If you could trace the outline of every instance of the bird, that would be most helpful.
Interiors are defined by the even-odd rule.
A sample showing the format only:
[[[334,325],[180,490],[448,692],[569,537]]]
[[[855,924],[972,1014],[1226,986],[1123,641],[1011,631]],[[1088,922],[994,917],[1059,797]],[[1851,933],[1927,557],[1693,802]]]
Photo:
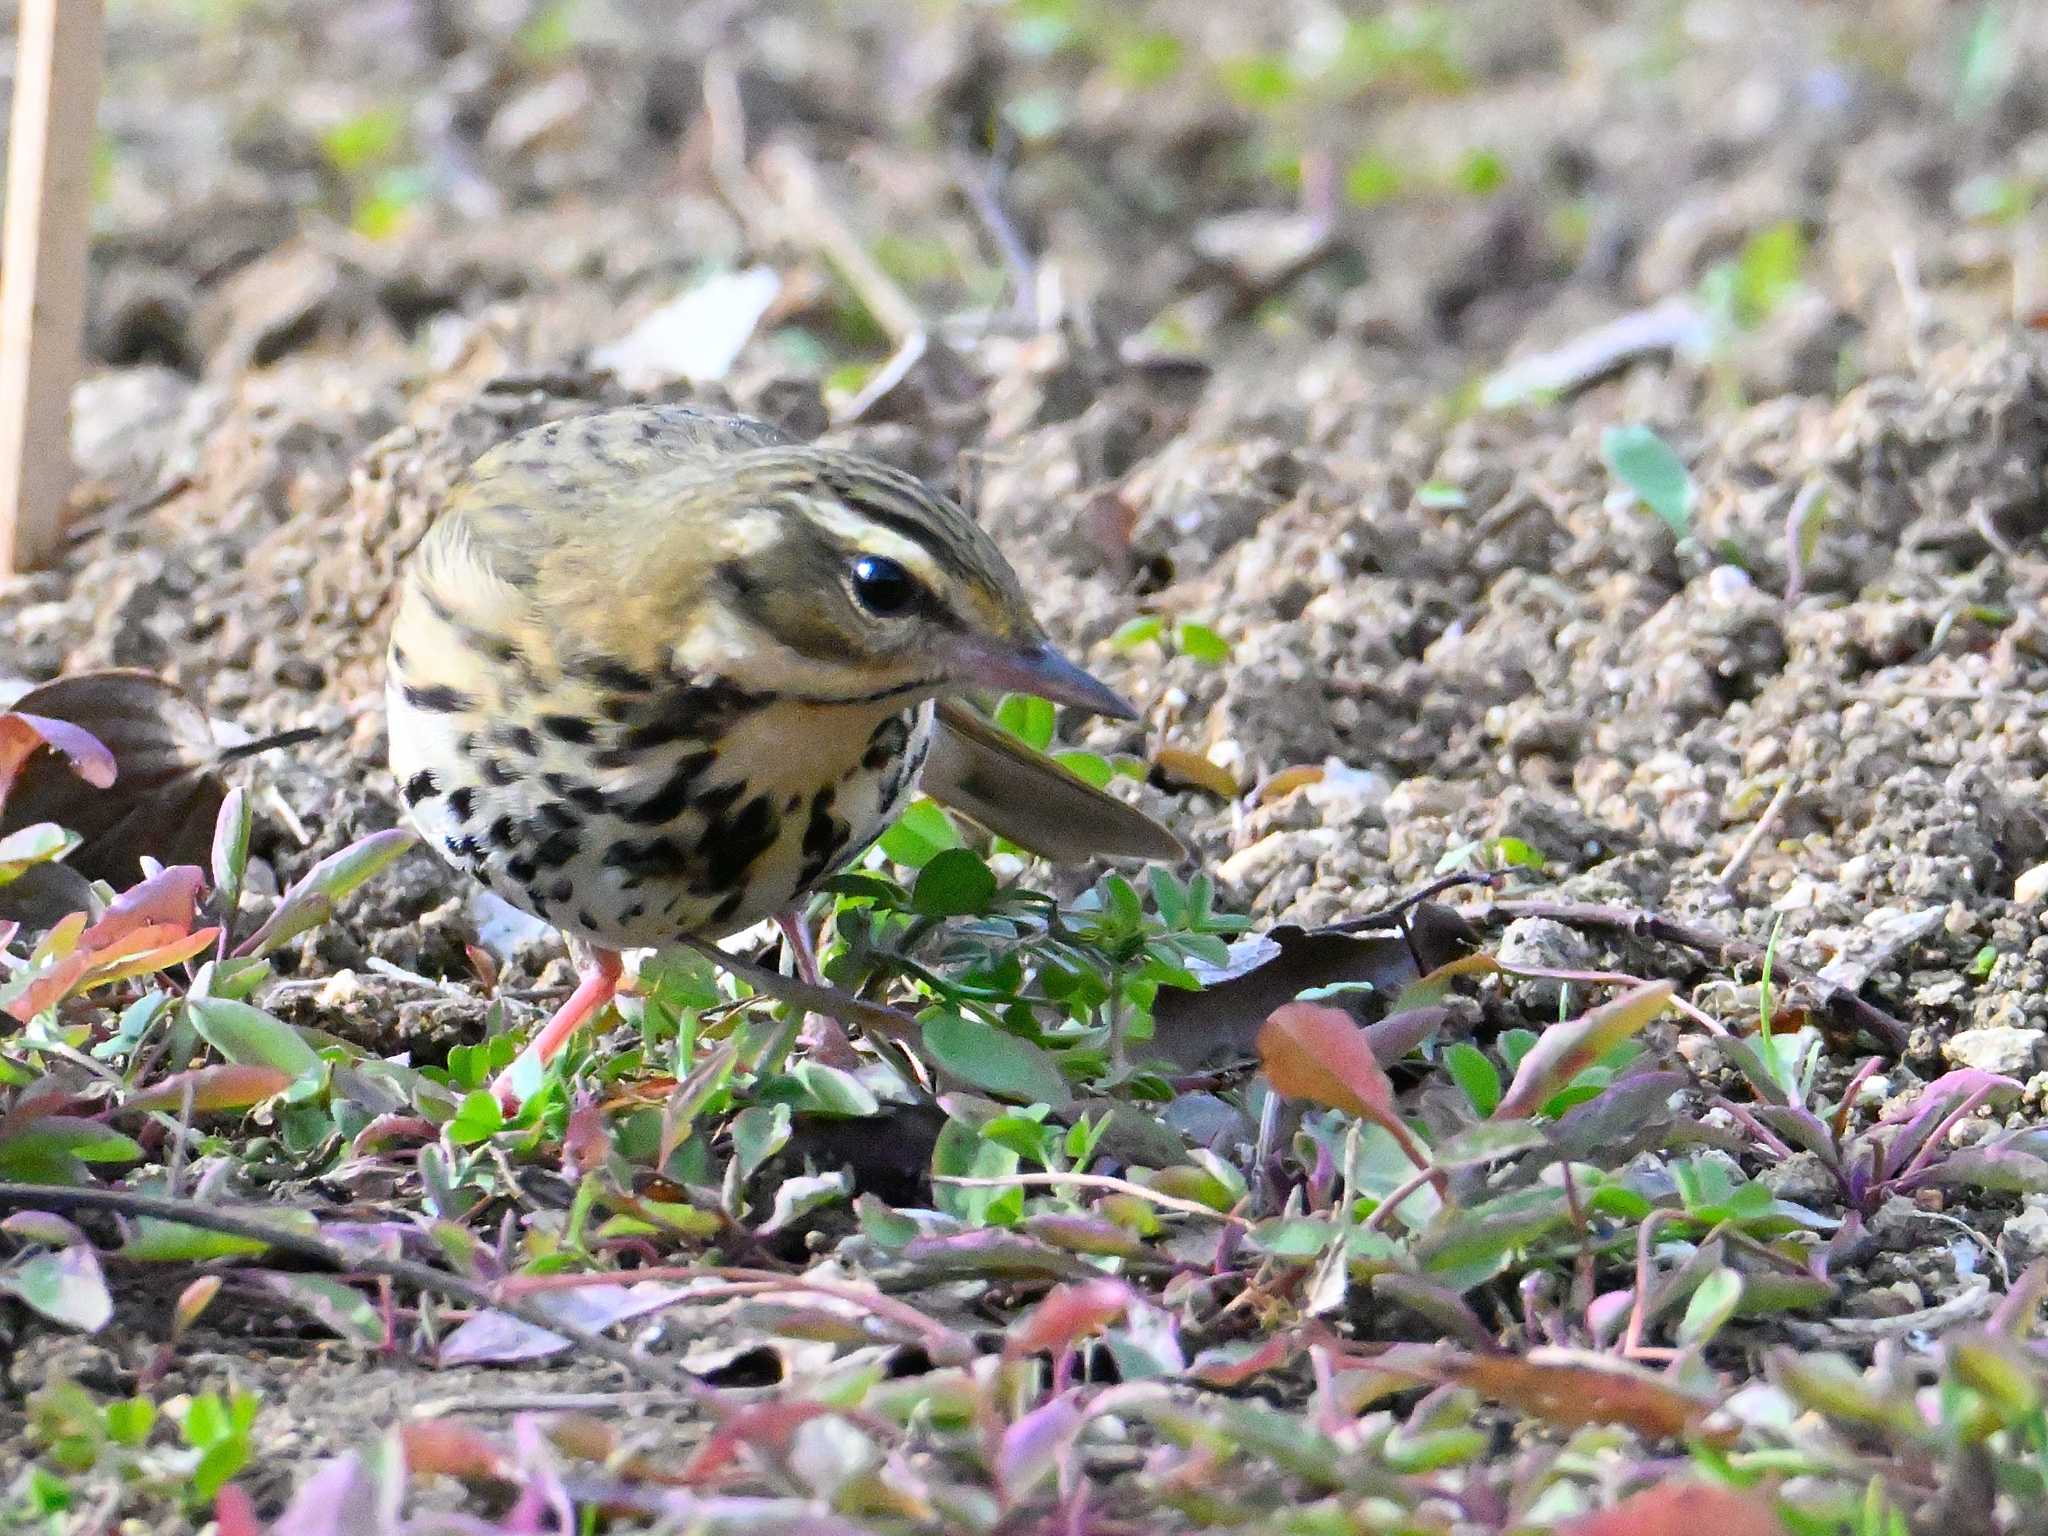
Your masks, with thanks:
[[[966,696],[1013,690],[1108,718],[1137,718],[1134,706],[1053,646],[1001,549],[959,504],[903,470],[853,452],[803,443],[763,421],[673,404],[620,407],[537,425],[488,450],[457,478],[403,568],[385,661],[389,764],[410,821],[441,858],[564,935],[577,966],[578,984],[493,1086],[505,1103],[617,994],[626,950],[718,941],[774,917],[816,982],[796,903],[862,854],[920,789],[1003,837],[1052,860],[1184,858],[1184,844],[1157,820],[1086,782],[975,712]]]

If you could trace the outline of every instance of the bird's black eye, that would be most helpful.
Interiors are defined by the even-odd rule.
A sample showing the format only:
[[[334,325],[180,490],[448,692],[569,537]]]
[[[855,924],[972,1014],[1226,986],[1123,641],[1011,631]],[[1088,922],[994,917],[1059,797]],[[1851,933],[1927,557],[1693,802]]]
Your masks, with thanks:
[[[917,592],[917,585],[911,575],[896,561],[881,556],[863,555],[853,565],[853,587],[856,598],[870,613],[883,617],[901,614],[913,605]]]

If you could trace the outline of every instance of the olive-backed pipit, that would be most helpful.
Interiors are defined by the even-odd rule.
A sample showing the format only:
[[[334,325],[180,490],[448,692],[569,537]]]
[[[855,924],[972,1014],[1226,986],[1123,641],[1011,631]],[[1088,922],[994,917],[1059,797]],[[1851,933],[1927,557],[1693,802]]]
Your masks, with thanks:
[[[1179,842],[1150,818],[1087,784],[945,696],[961,689],[1010,689],[1119,718],[1135,713],[1124,700],[1051,647],[1005,557],[962,509],[909,475],[861,456],[796,444],[766,424],[673,406],[614,410],[532,429],[484,455],[457,485],[405,570],[388,668],[390,761],[411,816],[435,849],[506,899],[559,928],[577,947],[582,982],[527,1049],[543,1061],[614,994],[622,949],[719,938],[780,913],[878,837],[917,787],[1048,858],[1179,857]]]

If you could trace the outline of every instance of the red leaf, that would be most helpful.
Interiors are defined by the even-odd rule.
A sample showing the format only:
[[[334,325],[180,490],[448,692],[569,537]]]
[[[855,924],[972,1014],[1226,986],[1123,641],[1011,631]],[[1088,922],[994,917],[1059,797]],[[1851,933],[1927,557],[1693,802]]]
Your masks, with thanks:
[[[1374,1053],[1367,1033],[1342,1009],[1296,1001],[1273,1011],[1259,1031],[1256,1043],[1267,1075],[1277,1092],[1349,1113],[1385,1128],[1419,1169],[1428,1159],[1395,1112],[1392,1088]]]
[[[65,998],[92,968],[94,958],[90,951],[81,949],[68,954],[49,965],[5,1005],[5,1011],[21,1023],[28,1023],[44,1010]]]
[[[1668,1007],[1675,992],[1674,983],[1662,981],[1640,986],[1588,1011],[1578,1018],[1549,1026],[1522,1060],[1512,1082],[1492,1114],[1494,1120],[1523,1118],[1533,1114],[1580,1072],[1639,1031]]]
[[[1036,1307],[1008,1329],[1003,1352],[1007,1361],[1042,1353],[1060,1355],[1073,1347],[1079,1339],[1102,1329],[1124,1316],[1134,1297],[1129,1287],[1116,1280],[1104,1279],[1057,1286]]]
[[[198,900],[205,879],[202,871],[193,864],[167,867],[118,895],[98,921],[79,938],[82,947],[106,949],[130,933],[147,926],[168,925],[180,936],[189,933],[195,920]]]
[[[270,1066],[229,1064],[210,1066],[176,1074],[129,1098],[122,1108],[139,1111],[162,1110],[176,1112],[183,1108],[189,1087],[193,1113],[248,1108],[286,1089],[293,1080],[289,1074]]]
[[[602,1112],[588,1096],[580,1096],[568,1116],[562,1148],[562,1164],[564,1176],[572,1180],[580,1179],[584,1174],[603,1168],[611,1150],[611,1143]]]
[[[701,1445],[681,1471],[680,1480],[689,1486],[703,1483],[729,1467],[744,1448],[755,1445],[777,1453],[785,1448],[797,1430],[812,1419],[838,1414],[839,1409],[823,1403],[769,1401],[740,1408],[725,1419]]]
[[[1221,1389],[1234,1388],[1257,1376],[1283,1367],[1293,1360],[1302,1348],[1301,1339],[1291,1334],[1270,1336],[1247,1351],[1243,1346],[1224,1345],[1202,1350],[1190,1365],[1189,1377],[1204,1385]]]
[[[229,1482],[218,1490],[215,1501],[215,1516],[218,1536],[263,1536],[263,1526],[256,1513],[254,1504],[248,1493],[237,1483]]]
[[[112,959],[105,953],[94,955],[95,967],[86,984],[91,989],[139,976],[159,973],[190,960],[212,947],[219,937],[219,928],[207,928],[160,943],[154,936],[171,935],[175,930],[164,926],[142,930],[142,934],[153,935],[150,945],[135,953],[126,953],[130,946],[126,941],[120,947],[123,952]]]
[[[400,1440],[409,1475],[442,1475],[469,1482],[509,1478],[512,1463],[491,1438],[472,1426],[447,1417],[405,1423],[400,1429]]]
[[[1678,1438],[1694,1430],[1714,1407],[1712,1402],[1678,1391],[1652,1373],[1611,1358],[1592,1354],[1545,1348],[1526,1356],[1478,1355],[1448,1361],[1441,1375],[1489,1398],[1520,1409],[1557,1427],[1577,1427],[1596,1424],[1619,1424],[1657,1438]]]
[[[1558,1528],[1559,1536],[1695,1536],[1709,1530],[1716,1536],[1784,1536],[1785,1528],[1768,1503],[1755,1495],[1695,1482],[1671,1481],[1642,1491],[1604,1510],[1566,1522]]]

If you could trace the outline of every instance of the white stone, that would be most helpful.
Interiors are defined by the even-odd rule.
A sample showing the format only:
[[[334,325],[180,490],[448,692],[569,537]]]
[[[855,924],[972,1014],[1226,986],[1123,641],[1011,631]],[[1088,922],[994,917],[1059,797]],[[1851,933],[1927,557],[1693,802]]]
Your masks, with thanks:
[[[2032,1074],[2042,1063],[2043,1032],[2007,1025],[1994,1025],[1962,1031],[1945,1041],[1942,1047],[1943,1056],[1953,1065],[2002,1074],[2024,1080]]]

